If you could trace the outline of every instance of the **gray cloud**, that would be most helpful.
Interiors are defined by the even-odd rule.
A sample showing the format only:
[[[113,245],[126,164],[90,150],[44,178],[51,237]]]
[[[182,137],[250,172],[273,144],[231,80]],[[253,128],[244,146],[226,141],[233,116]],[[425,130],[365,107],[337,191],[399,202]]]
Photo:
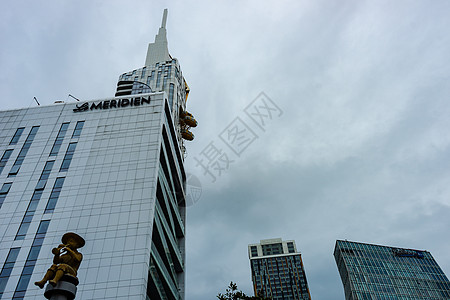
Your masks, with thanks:
[[[205,300],[214,298],[232,280],[251,294],[250,269],[247,254],[247,245],[272,236],[295,240],[302,254],[313,299],[343,299],[343,289],[332,254],[336,238],[430,250],[447,275],[450,270],[450,243],[448,239],[450,196],[448,94],[450,39],[447,1],[338,1],[291,1],[191,2],[176,1],[169,3],[168,34],[170,53],[181,61],[183,73],[192,89],[187,105],[199,121],[195,141],[188,144],[187,169],[202,181],[203,193],[198,203],[188,208],[187,241],[187,299]],[[8,1],[8,8],[0,12],[2,46],[0,50],[0,73],[1,109],[31,106],[35,95],[44,105],[66,97],[70,93],[84,100],[113,96],[118,75],[143,65],[147,47],[157,33],[164,4],[138,0],[124,9],[122,1],[32,2]],[[246,120],[243,110],[263,90],[284,112],[282,116],[273,120],[265,133],[252,126],[259,138],[239,157],[233,156],[217,137],[237,115]],[[211,140],[223,147],[235,161],[213,184],[204,176],[193,160]]]

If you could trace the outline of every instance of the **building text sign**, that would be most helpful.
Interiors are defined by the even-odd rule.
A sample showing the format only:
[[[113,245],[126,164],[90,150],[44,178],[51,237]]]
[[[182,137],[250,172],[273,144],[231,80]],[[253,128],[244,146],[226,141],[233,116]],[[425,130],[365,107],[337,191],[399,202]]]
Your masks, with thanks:
[[[72,110],[75,112],[79,112],[91,110],[117,108],[132,106],[139,106],[145,104],[150,104],[150,96],[146,97],[139,97],[119,99],[106,100],[98,102],[91,102],[93,103],[86,102],[80,105],[76,105],[76,108]]]

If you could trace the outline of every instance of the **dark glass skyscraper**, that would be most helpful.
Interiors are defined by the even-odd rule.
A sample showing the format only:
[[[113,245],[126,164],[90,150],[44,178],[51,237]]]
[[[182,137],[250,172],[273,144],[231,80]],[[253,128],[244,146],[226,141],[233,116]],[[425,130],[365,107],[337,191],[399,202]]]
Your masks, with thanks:
[[[362,299],[366,300],[377,299],[413,300],[424,299],[450,299],[450,282],[430,253],[426,251],[368,244],[338,240],[335,247],[334,254],[338,269],[344,286],[346,300]]]
[[[301,256],[296,250],[295,241],[283,241],[280,239],[269,239],[267,240],[261,240],[259,244],[250,244],[248,247],[251,267],[253,286],[255,294],[261,295],[276,300],[284,300],[311,299]]]

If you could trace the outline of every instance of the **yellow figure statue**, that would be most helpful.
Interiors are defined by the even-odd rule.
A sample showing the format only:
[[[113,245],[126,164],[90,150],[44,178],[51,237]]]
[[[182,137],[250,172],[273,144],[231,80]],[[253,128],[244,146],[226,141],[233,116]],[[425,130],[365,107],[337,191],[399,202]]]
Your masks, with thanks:
[[[54,254],[53,263],[51,267],[47,271],[42,280],[33,283],[42,289],[47,281],[53,286],[55,286],[64,274],[70,275],[76,277],[78,269],[82,260],[83,255],[76,250],[82,247],[85,245],[85,240],[80,236],[72,232],[68,232],[63,235],[62,239],[62,243],[56,248],[51,249],[53,254]]]

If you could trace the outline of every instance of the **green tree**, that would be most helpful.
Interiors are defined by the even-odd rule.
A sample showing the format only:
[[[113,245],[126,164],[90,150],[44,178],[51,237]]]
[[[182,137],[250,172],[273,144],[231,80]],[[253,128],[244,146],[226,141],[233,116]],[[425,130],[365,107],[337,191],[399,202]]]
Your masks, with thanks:
[[[266,298],[261,296],[247,296],[246,294],[239,290],[236,283],[230,282],[230,284],[227,288],[225,292],[225,294],[220,293],[216,296],[220,300],[271,300],[270,298]]]

